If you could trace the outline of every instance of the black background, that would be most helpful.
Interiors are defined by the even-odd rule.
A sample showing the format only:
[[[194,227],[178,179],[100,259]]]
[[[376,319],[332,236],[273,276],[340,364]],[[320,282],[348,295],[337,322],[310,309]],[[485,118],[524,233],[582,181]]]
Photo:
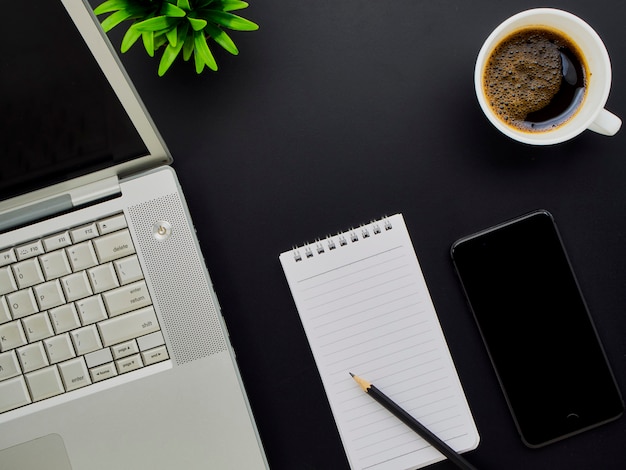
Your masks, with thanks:
[[[623,0],[557,1],[547,4],[521,1],[399,0],[255,0],[240,14],[260,24],[260,31],[231,34],[241,53],[237,58],[215,50],[220,71],[196,76],[192,63],[178,63],[162,78],[157,77],[158,60],[150,59],[137,43],[122,59],[175,158],[174,165],[183,186],[232,339],[269,462],[273,469],[340,469],[348,467],[326,398],[277,256],[295,245],[389,214],[402,211],[481,436],[480,446],[466,457],[480,469],[601,469],[623,468],[626,461],[626,418],[539,450],[525,449],[516,431],[448,255],[451,243],[460,237],[540,207],[553,213],[620,387],[626,390],[626,156],[624,150],[626,128],[612,138],[587,132],[568,143],[548,148],[526,147],[499,134],[482,115],[473,90],[474,61],[483,41],[501,21],[522,10],[539,6],[559,7],[585,18],[602,36],[613,62],[613,88],[606,107],[626,119],[626,4]],[[110,36],[118,48],[120,34],[116,32]],[[432,468],[453,468],[448,461]]]

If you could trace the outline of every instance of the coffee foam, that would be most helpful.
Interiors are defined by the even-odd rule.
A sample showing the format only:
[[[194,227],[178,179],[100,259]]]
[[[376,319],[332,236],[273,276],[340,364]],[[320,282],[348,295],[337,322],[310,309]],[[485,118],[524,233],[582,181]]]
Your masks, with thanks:
[[[528,131],[530,126],[525,121],[527,116],[546,107],[560,90],[563,79],[562,72],[562,62],[560,49],[568,46],[560,36],[547,29],[534,27],[519,31],[504,39],[492,52],[485,66],[483,86],[489,103],[496,114],[509,125]]]

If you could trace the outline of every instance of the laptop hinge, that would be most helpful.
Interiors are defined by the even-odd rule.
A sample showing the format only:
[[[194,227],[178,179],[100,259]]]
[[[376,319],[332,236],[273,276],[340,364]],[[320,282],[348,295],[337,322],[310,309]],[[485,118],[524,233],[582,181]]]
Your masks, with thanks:
[[[90,184],[73,189],[68,193],[70,194],[73,206],[76,207],[94,202],[120,193],[119,181],[117,176],[113,176]]]
[[[99,181],[75,188],[66,192],[14,208],[0,215],[0,231],[4,231],[8,229],[18,227],[28,223],[68,211],[74,208],[102,200],[116,195],[121,193],[118,177],[114,176]]]

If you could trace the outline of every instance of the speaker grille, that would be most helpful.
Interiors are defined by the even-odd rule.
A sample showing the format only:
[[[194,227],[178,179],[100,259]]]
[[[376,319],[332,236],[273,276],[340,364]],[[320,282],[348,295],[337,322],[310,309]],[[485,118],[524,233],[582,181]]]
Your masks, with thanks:
[[[177,364],[182,364],[226,350],[227,346],[218,311],[212,295],[212,289],[205,274],[202,260],[194,242],[194,234],[186,216],[186,211],[180,198],[176,193],[147,202],[129,207],[128,211],[139,247],[139,251],[145,263],[147,270],[146,276],[152,285],[153,302],[158,306],[164,323],[164,328],[170,340],[173,357]],[[171,226],[171,237],[164,239],[156,239],[153,234],[153,225],[160,221],[167,221]]]

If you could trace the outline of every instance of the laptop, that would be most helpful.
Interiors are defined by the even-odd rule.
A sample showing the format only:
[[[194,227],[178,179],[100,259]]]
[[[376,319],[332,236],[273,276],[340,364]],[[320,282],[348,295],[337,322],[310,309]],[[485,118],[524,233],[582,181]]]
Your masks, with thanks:
[[[40,0],[12,4],[11,16],[0,32],[4,51],[0,63],[0,319],[0,466],[3,470],[160,469],[267,469],[267,463],[212,284],[201,254],[187,207],[165,146],[86,1],[78,0]]]

